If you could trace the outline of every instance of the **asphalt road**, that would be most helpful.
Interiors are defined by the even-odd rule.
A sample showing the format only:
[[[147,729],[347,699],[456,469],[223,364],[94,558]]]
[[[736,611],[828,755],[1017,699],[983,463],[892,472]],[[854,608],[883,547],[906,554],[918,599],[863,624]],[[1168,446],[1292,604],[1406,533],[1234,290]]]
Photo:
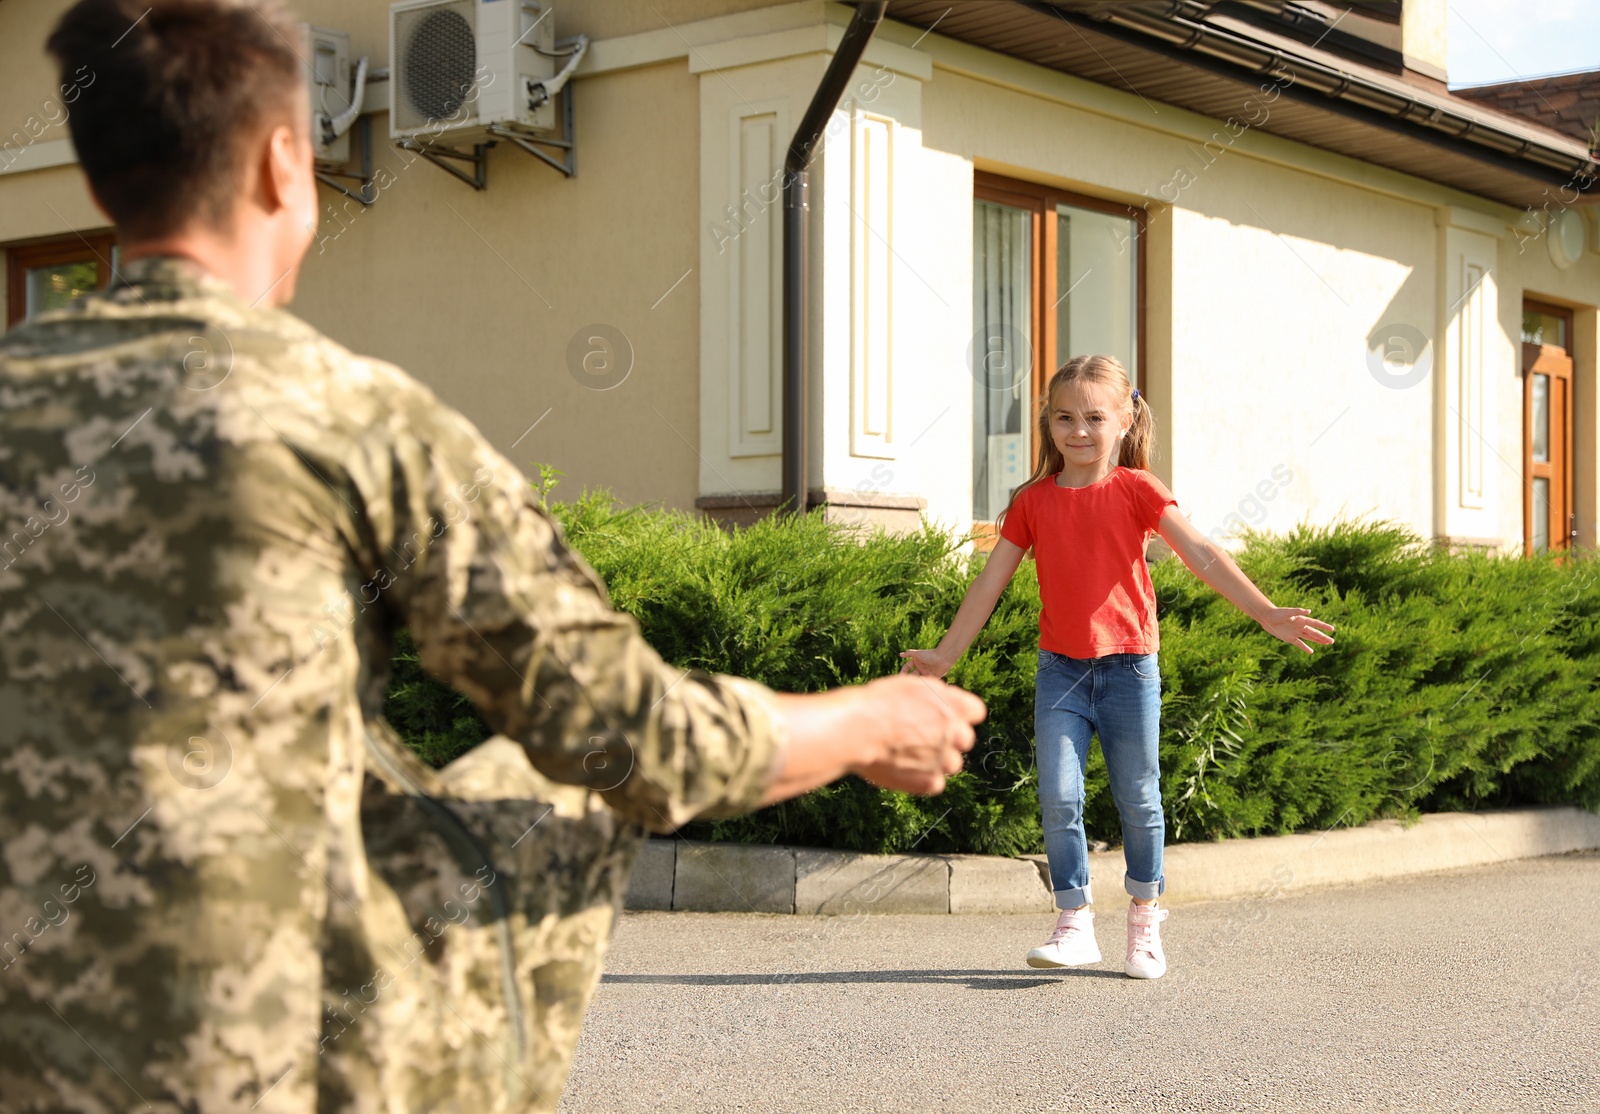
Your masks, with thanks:
[[[1050,916],[868,916],[860,919],[677,913],[625,914],[585,1029],[560,1112],[949,1111],[1600,1111],[1600,854],[1516,862],[1357,888],[1174,907],[1164,930],[1171,969],[1166,979],[1143,983],[1122,976],[1123,907],[1102,901],[1097,931],[1106,960],[1100,967],[1056,972],[1028,969],[1021,957],[1051,929]]]

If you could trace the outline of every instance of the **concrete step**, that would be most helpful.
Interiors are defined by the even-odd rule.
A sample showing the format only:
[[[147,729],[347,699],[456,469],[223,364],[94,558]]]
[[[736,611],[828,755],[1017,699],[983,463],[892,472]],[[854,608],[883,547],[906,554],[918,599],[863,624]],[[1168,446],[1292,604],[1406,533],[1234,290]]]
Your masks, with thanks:
[[[1049,912],[1054,906],[1043,855],[1014,858],[967,855],[874,855],[818,849],[651,838],[636,864],[626,897],[627,909],[856,915],[872,913],[978,913]],[[1409,826],[1391,820],[1315,833],[1172,845],[1165,849],[1166,904],[1270,896],[1527,858],[1600,848],[1600,817],[1579,808],[1543,808],[1476,813],[1430,814]],[[1121,851],[1091,852],[1090,874],[1101,901],[1123,901]]]

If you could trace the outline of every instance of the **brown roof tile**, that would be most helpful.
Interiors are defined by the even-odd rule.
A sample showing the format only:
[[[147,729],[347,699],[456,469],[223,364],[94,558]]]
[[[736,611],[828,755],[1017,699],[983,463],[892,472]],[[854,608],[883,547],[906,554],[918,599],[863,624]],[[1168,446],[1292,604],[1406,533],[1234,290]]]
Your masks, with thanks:
[[[1452,89],[1454,96],[1464,97],[1486,107],[1510,114],[1595,145],[1595,129],[1600,123],[1600,70],[1525,79],[1489,85]]]

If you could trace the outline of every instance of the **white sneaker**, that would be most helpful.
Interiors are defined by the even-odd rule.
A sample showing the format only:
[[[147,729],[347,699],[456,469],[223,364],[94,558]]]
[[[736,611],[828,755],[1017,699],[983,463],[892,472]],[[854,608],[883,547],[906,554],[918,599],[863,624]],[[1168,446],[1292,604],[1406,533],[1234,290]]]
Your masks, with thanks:
[[[1127,952],[1124,971],[1130,978],[1145,979],[1158,979],[1166,973],[1167,966],[1158,925],[1168,917],[1168,911],[1153,905],[1148,906],[1130,902],[1127,924]]]
[[[1103,959],[1093,932],[1093,911],[1087,908],[1064,910],[1060,912],[1055,930],[1047,942],[1027,953],[1026,962],[1030,967],[1039,968],[1071,967],[1098,963]]]

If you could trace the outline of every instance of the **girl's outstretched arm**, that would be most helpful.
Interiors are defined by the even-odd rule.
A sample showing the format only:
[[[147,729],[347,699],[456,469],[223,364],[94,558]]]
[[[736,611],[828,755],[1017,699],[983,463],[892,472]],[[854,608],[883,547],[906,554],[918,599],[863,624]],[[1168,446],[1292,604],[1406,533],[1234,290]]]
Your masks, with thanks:
[[[1311,643],[1333,644],[1332,625],[1312,617],[1306,608],[1277,608],[1238,567],[1227,553],[1200,533],[1175,506],[1167,506],[1156,530],[1192,572],[1245,613],[1258,621],[1269,634],[1308,653],[1314,652]]]
[[[901,655],[906,661],[901,674],[915,673],[926,676],[942,677],[968,648],[990,616],[1000,596],[1022,560],[1025,550],[1003,537],[998,539],[986,562],[969,588],[948,631],[934,650],[904,650]]]

